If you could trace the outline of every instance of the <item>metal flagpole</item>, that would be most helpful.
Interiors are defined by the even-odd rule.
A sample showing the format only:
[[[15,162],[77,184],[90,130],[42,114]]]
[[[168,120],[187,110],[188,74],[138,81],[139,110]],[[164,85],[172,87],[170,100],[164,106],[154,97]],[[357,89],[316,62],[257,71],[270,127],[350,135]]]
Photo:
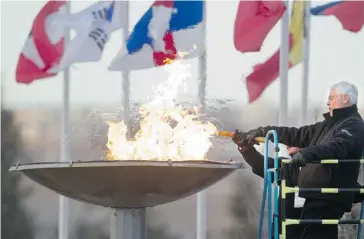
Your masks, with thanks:
[[[69,107],[69,90],[70,70],[68,66],[64,71],[63,76],[64,76],[63,89],[63,106],[61,132],[60,158],[60,162],[65,162],[70,161],[70,149],[69,144],[70,140],[70,136]],[[68,230],[69,208],[69,199],[63,196],[59,196],[59,212],[58,239],[68,239]],[[65,34],[64,42],[66,48],[70,40],[70,32],[67,27]],[[65,6],[66,14],[71,14],[71,2],[66,0]]]
[[[206,91],[206,82],[207,78],[206,71],[206,58],[207,54],[206,53],[207,49],[206,38],[206,7],[207,1],[204,1],[203,10],[203,25],[202,23],[203,28],[204,48],[202,53],[199,57],[199,66],[200,82],[199,86],[198,95],[200,102],[202,106],[202,110],[205,111],[206,107],[206,97],[205,99]],[[197,193],[197,239],[207,239],[207,228],[206,213],[207,215],[206,190]]]
[[[122,74],[122,79],[123,77],[122,86],[123,96],[122,100],[124,109],[124,113],[123,118],[124,118],[124,122],[129,126],[128,121],[129,121],[129,104],[130,98],[129,94],[130,92],[129,71],[123,69]],[[124,4],[123,9],[123,17],[124,15],[123,23],[124,25],[122,33],[123,35],[123,43],[126,50],[126,44],[129,34],[129,1],[123,1]],[[128,128],[128,135],[130,132],[129,127]]]
[[[110,216],[110,239],[133,238],[138,238],[142,239],[146,238],[145,232],[141,228],[145,228],[146,222],[140,218],[145,218],[145,210],[141,209],[136,211],[131,210],[124,210],[116,208],[112,208]],[[122,74],[122,93],[123,115],[123,119],[128,128],[127,137],[131,136],[130,135],[129,112],[129,98],[130,88],[129,75],[129,71],[123,69]],[[123,17],[122,39],[122,43],[126,50],[126,45],[129,34],[129,1],[123,1],[121,5],[122,9],[121,13]],[[132,234],[136,232],[138,234]]]
[[[289,1],[284,1],[286,5],[287,9],[284,13],[282,18],[281,25],[281,40],[279,72],[280,76],[280,90],[279,113],[279,119],[278,121],[279,125],[283,126],[287,124],[288,100],[288,80],[289,58],[289,26],[290,20]]]
[[[308,0],[304,2],[305,6],[304,30],[304,34],[303,57],[304,57],[303,62],[303,74],[302,95],[301,103],[300,118],[300,124],[302,125],[307,124],[308,99],[308,93],[309,71],[309,62],[310,54],[309,56],[310,48],[310,14],[311,2],[312,1]]]

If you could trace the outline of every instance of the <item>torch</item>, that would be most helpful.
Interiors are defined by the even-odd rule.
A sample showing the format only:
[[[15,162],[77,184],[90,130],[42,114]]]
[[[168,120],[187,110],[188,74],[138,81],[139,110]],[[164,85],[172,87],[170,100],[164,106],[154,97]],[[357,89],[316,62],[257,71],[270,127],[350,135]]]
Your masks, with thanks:
[[[219,131],[215,134],[222,137],[233,137],[234,132],[226,131]],[[258,137],[254,138],[254,141],[261,143],[265,143],[265,137]]]

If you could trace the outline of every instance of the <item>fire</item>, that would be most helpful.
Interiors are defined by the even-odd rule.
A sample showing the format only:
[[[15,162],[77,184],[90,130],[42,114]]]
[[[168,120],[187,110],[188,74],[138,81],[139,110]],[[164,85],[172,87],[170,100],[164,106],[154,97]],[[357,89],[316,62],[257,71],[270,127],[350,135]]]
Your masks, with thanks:
[[[212,145],[211,138],[217,131],[216,127],[210,122],[202,122],[198,120],[199,117],[198,108],[189,109],[185,109],[180,105],[175,104],[175,100],[181,87],[185,85],[185,80],[190,76],[186,65],[176,61],[166,66],[170,73],[170,76],[166,82],[158,86],[155,92],[154,98],[146,104],[142,105],[139,113],[141,116],[140,129],[135,135],[133,139],[128,140],[127,135],[128,131],[127,127],[123,121],[119,122],[107,121],[109,126],[107,146],[109,150],[107,160],[121,160],[125,159],[146,160],[201,160],[205,159],[206,153]]]

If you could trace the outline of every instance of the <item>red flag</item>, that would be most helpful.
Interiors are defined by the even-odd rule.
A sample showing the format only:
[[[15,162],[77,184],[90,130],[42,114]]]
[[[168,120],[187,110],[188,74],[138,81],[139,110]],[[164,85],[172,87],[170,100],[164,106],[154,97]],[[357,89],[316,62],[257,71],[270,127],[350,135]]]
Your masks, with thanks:
[[[49,1],[41,10],[33,21],[32,29],[20,54],[16,71],[16,82],[28,84],[35,80],[55,76],[54,68],[58,66],[60,59],[64,52],[64,41],[63,34],[59,34],[58,30],[63,32],[63,29],[56,29],[50,25],[51,18],[61,11],[61,7],[65,5],[66,1]]]
[[[263,64],[259,64],[254,67],[254,71],[246,79],[246,86],[248,91],[249,99],[249,103],[251,103],[259,98],[264,91],[279,75],[279,68],[280,54],[279,50]],[[289,69],[293,66],[289,61]]]
[[[235,21],[234,36],[234,44],[236,49],[241,52],[256,52],[260,50],[264,40],[270,31],[280,19],[286,9],[286,7],[283,1],[250,1],[246,0],[244,1],[240,1]]]
[[[249,98],[249,104],[256,100],[271,83],[278,77],[279,73],[280,52],[279,50],[264,63],[258,65],[254,67],[254,71],[246,79],[246,81]],[[290,29],[290,36],[289,47],[290,51],[289,56],[289,68],[293,67],[302,61],[303,57],[303,50],[304,28],[304,2],[298,0],[294,2],[293,8],[293,12],[291,20]]]
[[[153,4],[153,6],[164,6],[168,8],[173,8],[174,4],[174,2],[170,0],[166,1],[156,0]]]
[[[342,25],[344,29],[353,32],[359,32],[362,28],[364,24],[364,1],[337,1],[321,5],[311,9],[311,13],[314,15],[331,16],[329,15],[335,16],[339,20]]]

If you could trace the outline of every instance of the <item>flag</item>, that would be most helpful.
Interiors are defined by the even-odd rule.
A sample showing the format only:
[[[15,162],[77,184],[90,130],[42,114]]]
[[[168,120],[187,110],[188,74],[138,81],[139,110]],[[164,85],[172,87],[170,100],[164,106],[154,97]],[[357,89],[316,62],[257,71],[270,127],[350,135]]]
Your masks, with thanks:
[[[280,51],[277,51],[272,57],[268,59],[265,63],[255,66],[253,72],[247,77],[246,81],[249,98],[249,104],[258,99],[263,92],[279,75]],[[294,2],[292,11],[293,11],[291,19],[290,28],[290,35],[289,46],[290,50],[289,55],[289,68],[290,68],[300,63],[303,59],[303,43],[305,31],[304,28],[304,17],[305,11],[304,2],[298,0]]]
[[[58,15],[65,11],[65,1],[49,1],[41,10],[34,19],[31,30],[24,45],[19,57],[16,70],[16,81],[19,83],[31,84],[34,80],[55,76],[54,68],[58,66],[60,58],[63,54],[64,40],[64,28],[54,25],[54,18]]]
[[[255,52],[260,51],[263,42],[270,31],[276,24],[282,16],[286,9],[286,6],[282,0],[280,1],[240,1],[238,8],[237,14],[235,19],[234,36],[234,45],[237,50],[241,52]]]
[[[205,47],[204,38],[203,15],[203,1],[155,1],[148,10],[136,24],[126,43],[126,47],[122,48],[110,64],[109,70],[113,71],[145,69],[165,65],[172,60],[176,60],[182,58],[190,58],[197,57]]]
[[[364,24],[364,1],[336,1],[315,7],[311,9],[311,14],[319,16],[335,16],[339,20],[342,25],[343,29],[353,32],[359,32],[362,28]]]
[[[113,19],[115,15],[115,8],[121,9],[123,3],[120,1],[100,1],[78,13],[73,14],[67,19],[58,19],[61,21],[65,21],[65,24],[76,31],[76,36],[67,45],[58,70],[63,70],[74,63],[88,62],[92,62],[100,60],[105,46],[109,39],[112,30],[116,30],[122,27],[122,21],[113,24]],[[119,14],[116,18],[120,20]]]
[[[111,32],[120,29],[124,27],[123,15],[124,9],[124,5],[122,5],[122,1],[97,1],[97,2],[82,10],[78,12],[69,15],[65,15],[58,20],[65,21],[67,26],[72,29],[76,32],[81,31],[88,29],[97,21],[101,21],[105,20],[105,17],[111,5],[114,5],[113,10],[110,27],[109,27]]]

